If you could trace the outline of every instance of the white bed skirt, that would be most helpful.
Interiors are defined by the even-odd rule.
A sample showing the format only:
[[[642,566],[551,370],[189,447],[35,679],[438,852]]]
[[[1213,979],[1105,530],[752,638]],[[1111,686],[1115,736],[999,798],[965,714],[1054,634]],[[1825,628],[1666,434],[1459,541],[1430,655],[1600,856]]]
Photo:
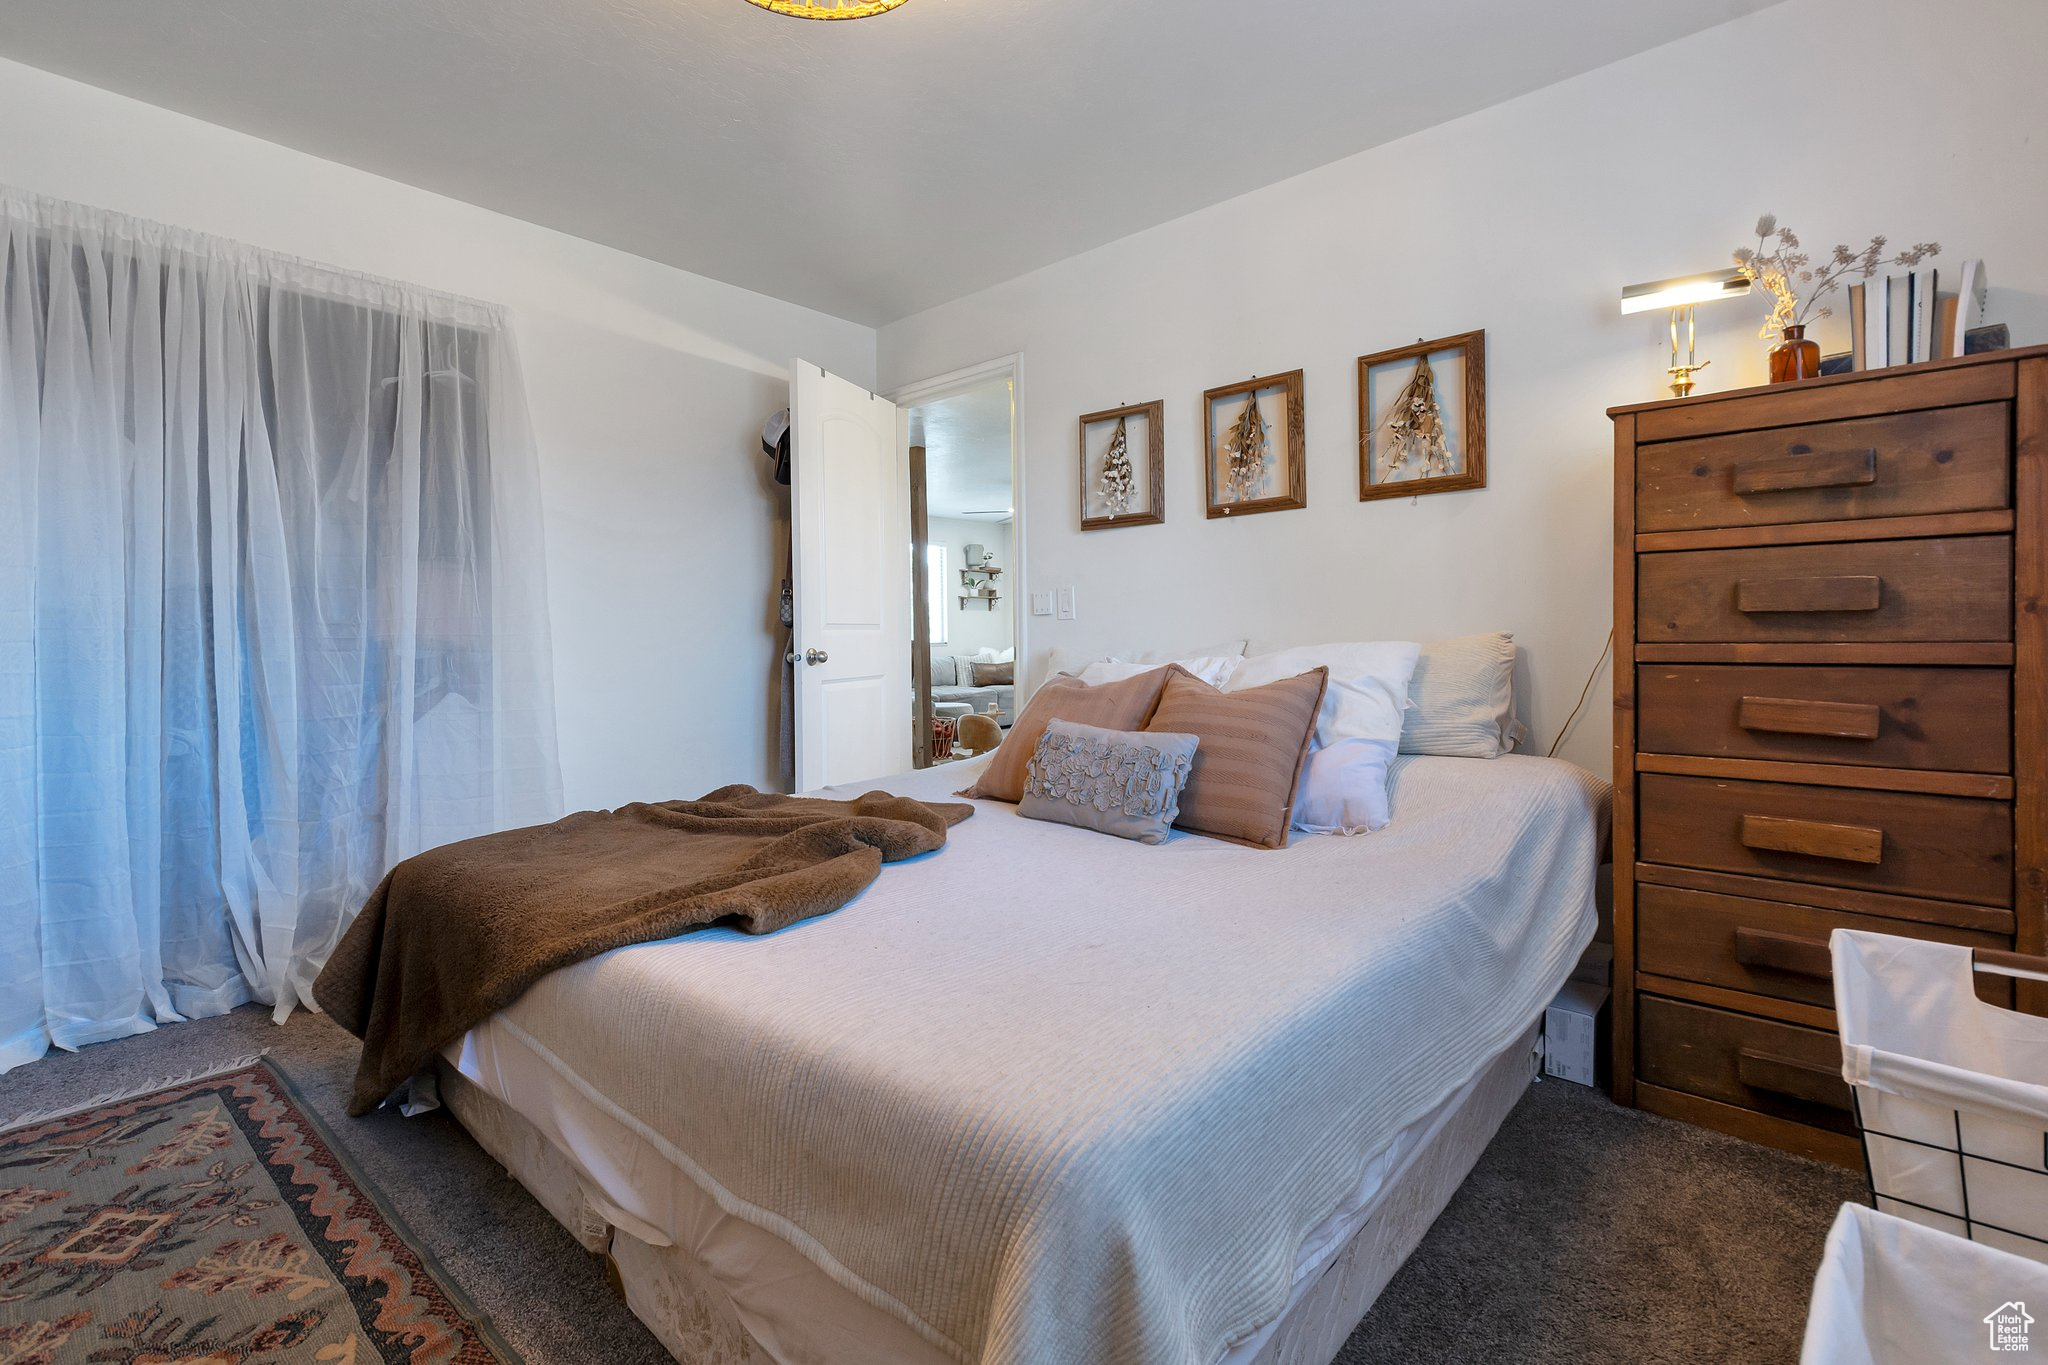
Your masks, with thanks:
[[[456,1118],[585,1248],[609,1255],[629,1307],[677,1359],[690,1365],[788,1365],[828,1358],[837,1365],[958,1365],[903,1323],[841,1287],[787,1243],[754,1224],[730,1216],[652,1150],[637,1152],[630,1132],[589,1132],[603,1117],[554,1106],[555,1124],[567,1119],[582,1131],[552,1136],[464,1073],[464,1067],[444,1058],[439,1065],[442,1098]],[[1217,1365],[1327,1365],[1464,1180],[1536,1073],[1534,1025],[1468,1083],[1403,1133],[1355,1194],[1304,1246],[1291,1299],[1278,1319],[1231,1349]],[[663,1185],[674,1236],[622,1211],[601,1193],[604,1178]],[[499,1076],[527,1070],[501,1037],[482,1071],[473,1034],[463,1062],[470,1071]],[[606,1152],[615,1166],[600,1179],[586,1176],[564,1149]]]

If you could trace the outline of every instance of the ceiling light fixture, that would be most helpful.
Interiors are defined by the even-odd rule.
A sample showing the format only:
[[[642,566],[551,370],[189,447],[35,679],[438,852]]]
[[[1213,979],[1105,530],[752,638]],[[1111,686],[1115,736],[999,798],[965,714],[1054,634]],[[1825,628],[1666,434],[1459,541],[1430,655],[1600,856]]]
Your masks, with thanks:
[[[752,4],[780,15],[815,20],[837,20],[865,18],[885,13],[904,4],[907,0],[747,0]]]

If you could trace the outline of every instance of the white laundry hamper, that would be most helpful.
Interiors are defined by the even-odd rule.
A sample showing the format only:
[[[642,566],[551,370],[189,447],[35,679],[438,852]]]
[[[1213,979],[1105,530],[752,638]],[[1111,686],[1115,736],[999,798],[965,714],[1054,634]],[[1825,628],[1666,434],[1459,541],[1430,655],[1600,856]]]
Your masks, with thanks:
[[[2037,1347],[2048,1351],[2048,1266],[1856,1205],[1844,1205],[1832,1229],[1812,1295],[1800,1365],[1962,1365],[2013,1360]]]
[[[2048,979],[2048,961],[1839,928],[1831,937],[1836,1004],[1843,1054],[1843,1076],[1853,1089],[1874,1204],[1886,1214],[2048,1263],[2048,1020],[1980,1001],[1974,987],[1978,971]]]

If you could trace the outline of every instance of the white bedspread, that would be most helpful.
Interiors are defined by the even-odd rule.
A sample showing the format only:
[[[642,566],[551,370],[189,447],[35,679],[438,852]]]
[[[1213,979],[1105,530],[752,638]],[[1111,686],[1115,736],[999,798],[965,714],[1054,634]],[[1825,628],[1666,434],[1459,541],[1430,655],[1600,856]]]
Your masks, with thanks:
[[[848,1288],[959,1360],[997,1365],[1208,1365],[1284,1307],[1303,1238],[1334,1211],[1392,1137],[1469,1079],[1535,1017],[1593,931],[1593,879],[1605,818],[1605,784],[1561,761],[1399,759],[1392,826],[1370,837],[1296,836],[1287,851],[1250,850],[1184,835],[1155,848],[1018,817],[1011,806],[984,801],[941,853],[890,868],[851,906],[762,939],[719,930],[622,950],[549,976],[500,1017],[588,1097],[644,1136],[734,1213],[784,1238]],[[956,765],[870,785],[936,800],[965,780]]]

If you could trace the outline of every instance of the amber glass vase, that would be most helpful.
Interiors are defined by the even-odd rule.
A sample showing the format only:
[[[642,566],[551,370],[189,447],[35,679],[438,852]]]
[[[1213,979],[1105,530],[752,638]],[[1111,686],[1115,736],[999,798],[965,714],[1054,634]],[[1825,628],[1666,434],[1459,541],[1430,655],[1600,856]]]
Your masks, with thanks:
[[[1805,325],[1789,324],[1784,327],[1781,339],[1769,352],[1770,381],[1775,384],[1816,377],[1819,375],[1820,353],[1818,343],[1805,338]]]

